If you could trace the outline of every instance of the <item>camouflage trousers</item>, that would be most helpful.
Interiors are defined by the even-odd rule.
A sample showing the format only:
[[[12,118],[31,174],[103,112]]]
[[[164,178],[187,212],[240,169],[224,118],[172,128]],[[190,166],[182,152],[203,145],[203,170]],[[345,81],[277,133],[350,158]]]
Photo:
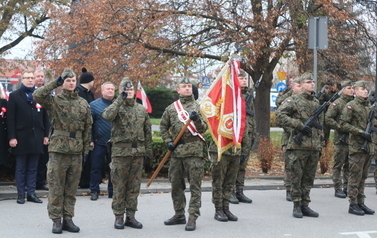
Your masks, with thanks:
[[[289,160],[290,165],[292,173],[292,185],[291,189],[292,201],[306,205],[310,204],[310,191],[313,185],[318,164],[319,160],[319,151],[311,150],[290,150],[288,154]]]
[[[217,159],[218,157],[217,153],[211,153],[211,157],[213,161],[212,168],[212,201],[215,207],[220,207],[229,206],[229,202],[234,186],[239,168],[240,156],[238,155],[222,155],[221,159],[218,163]]]
[[[349,174],[347,191],[350,203],[351,204],[363,203],[365,197],[364,192],[365,186],[365,182],[368,176],[368,172],[371,161],[371,155],[364,153],[353,153],[349,155]]]
[[[184,178],[187,177],[190,187],[191,197],[190,199],[188,211],[190,218],[195,219],[200,216],[201,198],[201,184],[204,173],[204,159],[198,157],[176,158],[172,157],[170,162],[169,171],[169,179],[171,183],[172,188],[172,192],[171,194],[173,202],[174,209],[176,215],[182,215],[185,213],[186,199],[185,194],[186,184]]]
[[[241,159],[240,162],[238,173],[236,179],[236,189],[242,189],[244,188],[244,184],[246,172],[246,167],[248,162],[249,156],[249,154],[247,154],[246,157],[246,159],[242,161]]]
[[[63,216],[63,219],[71,219],[74,215],[74,208],[76,201],[76,194],[78,187],[80,179],[82,167],[82,154],[65,154],[50,152],[49,155],[49,161],[47,167],[47,181],[49,185],[48,205],[47,206],[48,212],[50,219],[55,220],[61,219]]]
[[[289,161],[289,157],[288,155],[289,151],[287,151],[286,146],[283,146],[282,151],[283,149],[284,159],[284,185],[286,189],[290,191],[291,190],[292,180],[291,170]]]
[[[332,179],[334,184],[334,189],[337,190],[345,188],[347,188],[349,172],[349,162],[348,153],[349,155],[348,145],[342,144],[338,145],[334,145],[334,163],[332,171],[333,171]],[[343,172],[343,177],[342,175]]]
[[[119,216],[123,217],[125,212],[128,217],[134,217],[135,213],[137,210],[138,198],[140,191],[141,178],[142,174],[143,160],[143,156],[136,156],[118,157],[112,157],[112,161],[110,165],[111,171],[111,177],[113,185],[114,197],[113,195],[112,209],[115,216]]]

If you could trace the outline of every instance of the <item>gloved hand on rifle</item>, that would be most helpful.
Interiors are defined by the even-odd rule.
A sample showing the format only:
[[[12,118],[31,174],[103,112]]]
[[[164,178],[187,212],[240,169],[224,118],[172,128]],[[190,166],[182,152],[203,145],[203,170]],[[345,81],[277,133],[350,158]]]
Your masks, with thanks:
[[[72,69],[68,68],[65,68],[62,73],[61,76],[60,76],[56,79],[57,83],[57,86],[59,86],[63,85],[65,79],[68,78],[73,78],[75,75]]]
[[[124,92],[121,92],[121,96],[123,100],[127,99],[128,93],[126,91],[122,91]]]
[[[369,134],[365,132],[364,131],[361,135],[361,137],[362,137],[369,142],[372,142],[372,139],[371,134]]]
[[[312,128],[308,126],[305,126],[301,131],[302,133],[309,137],[313,136],[312,135]]]
[[[198,112],[194,111],[193,110],[190,114],[189,118],[193,121],[197,121],[199,119],[199,115]]]
[[[173,143],[174,142],[169,142],[167,143],[168,149],[168,150],[173,152],[174,151],[176,147]]]
[[[245,154],[241,154],[240,157],[240,164],[244,163],[246,160],[246,155]]]

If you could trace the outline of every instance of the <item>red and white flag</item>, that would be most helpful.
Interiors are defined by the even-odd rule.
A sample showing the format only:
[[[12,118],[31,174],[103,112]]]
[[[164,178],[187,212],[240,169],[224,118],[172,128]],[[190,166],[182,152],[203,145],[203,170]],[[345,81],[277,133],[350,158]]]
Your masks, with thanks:
[[[200,109],[208,124],[211,135],[218,148],[218,160],[220,160],[223,152],[233,146],[240,148],[245,128],[246,112],[246,103],[242,96],[238,76],[239,71],[237,62],[233,60],[229,60],[222,69],[201,103]]]
[[[152,108],[149,100],[144,90],[141,85],[140,80],[138,83],[136,95],[136,98],[138,98],[142,101],[142,105],[145,107],[147,112],[150,113],[152,112]]]
[[[4,98],[7,99],[9,99],[9,94],[5,88],[4,88],[2,83],[0,83],[0,89]]]

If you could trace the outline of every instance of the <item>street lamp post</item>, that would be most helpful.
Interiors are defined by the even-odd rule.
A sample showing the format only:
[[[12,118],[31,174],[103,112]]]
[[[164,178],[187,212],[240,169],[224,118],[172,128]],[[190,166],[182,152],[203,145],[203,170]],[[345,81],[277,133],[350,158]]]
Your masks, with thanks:
[[[356,0],[356,2],[361,4],[361,5],[365,6],[369,9],[372,9],[374,11],[376,18],[377,16],[377,1],[373,0]],[[375,81],[375,89],[374,96],[376,99],[377,95],[376,96],[377,92],[377,41],[375,38],[376,52],[376,57],[375,68],[376,72]]]

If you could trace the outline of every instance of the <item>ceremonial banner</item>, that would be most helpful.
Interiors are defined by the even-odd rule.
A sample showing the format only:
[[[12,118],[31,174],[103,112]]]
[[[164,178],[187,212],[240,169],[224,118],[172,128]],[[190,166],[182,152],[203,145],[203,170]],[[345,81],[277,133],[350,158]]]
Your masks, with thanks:
[[[0,89],[2,92],[4,99],[9,99],[9,94],[5,88],[4,88],[2,83],[0,83]]]
[[[152,112],[152,108],[149,100],[144,90],[141,85],[140,81],[139,80],[136,94],[136,98],[138,98],[142,101],[142,105],[145,107],[147,112],[150,113]]]
[[[246,109],[246,105],[245,101],[242,97],[238,76],[239,70],[236,61],[230,60],[224,66],[204,98],[202,101],[200,109],[208,124],[211,135],[218,148],[218,158],[221,159],[222,153],[231,147],[234,146],[238,148],[241,146],[242,138],[245,129]]]

